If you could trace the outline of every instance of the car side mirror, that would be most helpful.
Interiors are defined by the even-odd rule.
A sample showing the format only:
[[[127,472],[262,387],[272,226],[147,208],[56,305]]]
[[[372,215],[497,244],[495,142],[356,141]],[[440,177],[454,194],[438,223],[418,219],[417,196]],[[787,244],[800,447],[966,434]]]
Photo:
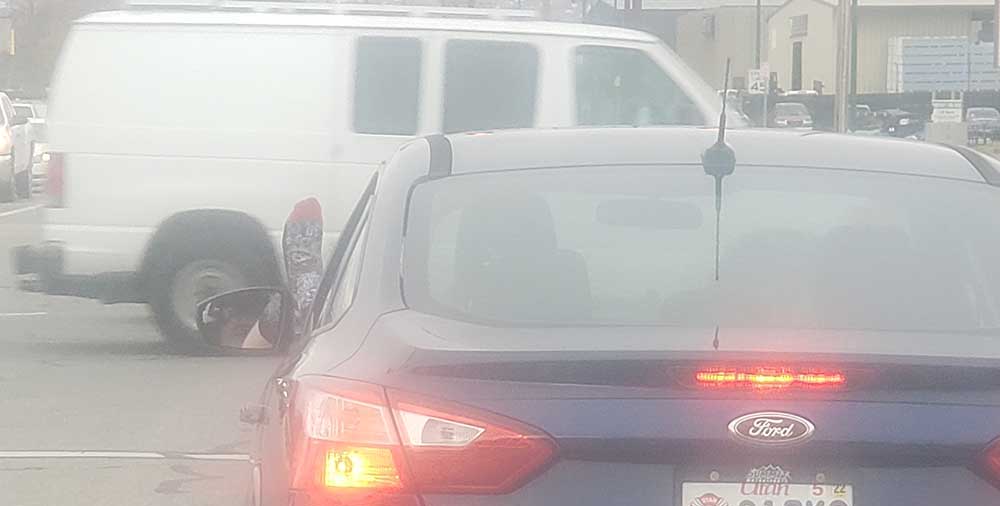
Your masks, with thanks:
[[[199,303],[196,309],[196,323],[202,338],[209,347],[226,353],[253,354],[266,354],[279,350],[286,337],[290,335],[294,303],[291,297],[285,289],[278,287],[252,287],[234,290],[213,296]]]
[[[12,120],[12,124],[15,126],[18,126],[27,124],[29,119],[26,115],[24,115],[17,113]]]

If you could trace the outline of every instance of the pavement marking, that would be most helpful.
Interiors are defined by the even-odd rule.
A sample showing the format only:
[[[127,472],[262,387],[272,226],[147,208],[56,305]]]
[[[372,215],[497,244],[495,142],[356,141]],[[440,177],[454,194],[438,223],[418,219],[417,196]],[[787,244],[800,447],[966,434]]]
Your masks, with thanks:
[[[30,206],[16,209],[8,211],[0,212],[0,218],[14,215],[29,211],[30,211],[42,208],[45,204],[38,204]]]
[[[216,460],[239,461],[249,461],[250,459],[249,455],[243,454],[183,454],[182,458],[196,460]]]
[[[119,451],[0,451],[0,459],[58,459],[81,458],[124,459],[184,459],[214,461],[250,461],[249,455],[243,454],[217,454],[170,452],[141,452]]]
[[[10,313],[0,313],[0,317],[14,317],[35,316],[43,316],[49,314],[46,312],[14,312]]]

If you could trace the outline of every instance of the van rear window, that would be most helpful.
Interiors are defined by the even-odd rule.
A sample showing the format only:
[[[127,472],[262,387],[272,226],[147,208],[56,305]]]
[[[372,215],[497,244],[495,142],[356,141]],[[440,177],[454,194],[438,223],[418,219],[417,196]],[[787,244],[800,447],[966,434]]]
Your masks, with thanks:
[[[447,44],[443,124],[443,130],[449,133],[463,131],[531,127],[534,123],[536,91],[538,75],[538,51],[531,44],[474,40],[452,40]]]
[[[413,38],[385,37],[360,37],[357,42],[354,112],[354,130],[359,133],[393,135],[412,135],[417,131],[420,84],[421,54],[420,40]]]

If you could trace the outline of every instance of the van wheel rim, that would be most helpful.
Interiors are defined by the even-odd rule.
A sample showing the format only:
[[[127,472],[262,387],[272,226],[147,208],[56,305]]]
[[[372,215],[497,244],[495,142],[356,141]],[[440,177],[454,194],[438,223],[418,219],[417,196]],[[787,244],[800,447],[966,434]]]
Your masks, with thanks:
[[[236,267],[226,262],[215,260],[199,260],[188,264],[178,271],[174,279],[171,300],[175,317],[186,327],[192,331],[196,330],[195,313],[196,305],[207,298],[220,293],[246,286],[245,279]]]

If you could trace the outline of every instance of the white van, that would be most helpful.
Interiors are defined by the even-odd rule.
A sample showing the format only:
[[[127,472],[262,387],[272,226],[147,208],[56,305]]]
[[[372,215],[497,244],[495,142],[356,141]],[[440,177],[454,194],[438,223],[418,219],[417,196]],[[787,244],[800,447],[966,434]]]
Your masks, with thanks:
[[[18,273],[38,278],[29,285],[50,293],[95,298],[108,302],[149,302],[163,335],[180,346],[193,342],[195,302],[213,293],[242,285],[272,283],[280,274],[276,254],[284,219],[298,200],[315,195],[322,204],[329,247],[374,168],[410,138],[433,133],[508,128],[619,124],[717,124],[720,104],[715,92],[655,37],[641,32],[606,27],[515,19],[494,19],[512,13],[484,10],[286,4],[282,11],[265,11],[249,2],[209,2],[214,8],[192,9],[190,0],[185,10],[139,9],[93,14],[74,23],[54,74],[48,114],[49,152],[48,205],[44,213],[44,245],[19,247],[13,254]]]

